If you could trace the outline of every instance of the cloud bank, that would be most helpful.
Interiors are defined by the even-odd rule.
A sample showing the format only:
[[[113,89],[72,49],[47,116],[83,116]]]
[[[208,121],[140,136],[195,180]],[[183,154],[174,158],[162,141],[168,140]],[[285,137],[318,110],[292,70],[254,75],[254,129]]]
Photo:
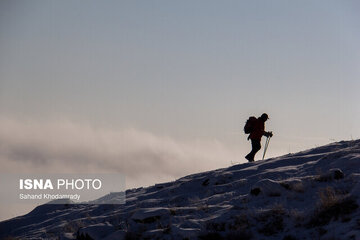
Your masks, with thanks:
[[[118,172],[126,176],[127,188],[150,185],[159,182],[173,180],[187,174],[228,166],[231,160],[236,158],[237,153],[216,140],[195,140],[183,141],[164,136],[159,136],[149,132],[133,128],[120,129],[98,128],[88,124],[62,120],[34,121],[28,120],[24,121],[12,118],[0,118],[0,160],[3,172],[40,173],[95,173]]]

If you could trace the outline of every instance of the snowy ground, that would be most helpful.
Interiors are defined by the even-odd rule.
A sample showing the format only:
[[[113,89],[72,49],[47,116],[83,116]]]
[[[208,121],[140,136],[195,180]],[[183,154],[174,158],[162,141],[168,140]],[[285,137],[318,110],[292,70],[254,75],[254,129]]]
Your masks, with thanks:
[[[24,239],[34,238],[59,239],[238,239],[282,239],[286,240],[301,239],[360,239],[360,140],[335,143],[298,153],[251,163],[236,165],[226,168],[187,176],[172,182],[160,184],[146,188],[126,190],[126,205],[43,205],[36,208],[29,214],[5,221],[0,223],[0,238],[17,237]],[[108,196],[116,198],[116,193]]]

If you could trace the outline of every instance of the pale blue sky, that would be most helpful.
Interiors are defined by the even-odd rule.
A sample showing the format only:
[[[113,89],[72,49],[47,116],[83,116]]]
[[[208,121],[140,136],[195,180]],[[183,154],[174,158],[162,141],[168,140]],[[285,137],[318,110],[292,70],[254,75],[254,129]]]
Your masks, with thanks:
[[[227,145],[249,147],[242,132],[243,123],[249,115],[259,115],[266,111],[271,117],[267,127],[275,132],[273,156],[335,140],[358,138],[360,134],[359,122],[360,56],[360,4],[356,1],[140,1],[12,1],[0,2],[0,114],[15,118],[48,119],[60,117],[108,128],[130,127],[173,138],[190,139],[205,138],[216,139]]]

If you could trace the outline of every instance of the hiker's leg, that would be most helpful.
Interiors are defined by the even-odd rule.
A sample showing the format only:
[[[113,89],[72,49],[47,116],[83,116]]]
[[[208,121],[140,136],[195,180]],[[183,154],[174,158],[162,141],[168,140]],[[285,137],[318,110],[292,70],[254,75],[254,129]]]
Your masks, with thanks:
[[[252,144],[252,151],[246,156],[246,160],[247,159],[250,161],[254,161],[255,154],[261,149],[261,145],[259,140],[252,140],[254,139],[251,140]]]
[[[254,155],[254,157],[256,153],[261,149],[261,145],[260,140],[252,140],[252,151]]]

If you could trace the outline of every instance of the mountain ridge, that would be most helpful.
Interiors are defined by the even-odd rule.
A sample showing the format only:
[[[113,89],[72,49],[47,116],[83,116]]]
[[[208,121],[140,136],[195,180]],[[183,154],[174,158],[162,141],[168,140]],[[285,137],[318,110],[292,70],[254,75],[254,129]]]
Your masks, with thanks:
[[[41,205],[29,213],[0,223],[0,238],[9,236],[24,239],[36,238],[53,239],[226,239],[360,239],[360,140],[338,142],[296,153],[254,162],[241,164],[219,169],[188,175],[171,182],[156,184],[150,187],[130,189],[126,191],[126,205]]]

